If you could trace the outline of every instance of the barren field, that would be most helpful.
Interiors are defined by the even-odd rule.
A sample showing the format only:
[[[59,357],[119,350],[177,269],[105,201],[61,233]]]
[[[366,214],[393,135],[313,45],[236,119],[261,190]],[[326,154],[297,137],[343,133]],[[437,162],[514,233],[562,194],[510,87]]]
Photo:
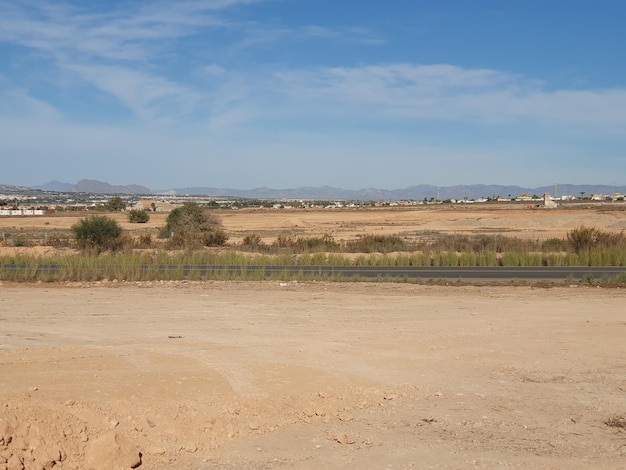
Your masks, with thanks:
[[[626,364],[624,291],[574,287],[543,289],[527,287],[442,287],[389,284],[264,283],[233,283],[229,282],[67,285],[0,285],[0,468],[127,469],[199,469],[488,468],[617,469],[626,467]]]
[[[615,232],[626,230],[626,203],[599,204],[573,204],[554,209],[532,208],[520,204],[500,205],[448,205],[405,208],[301,210],[297,209],[274,210],[266,209],[222,210],[215,212],[220,217],[229,236],[229,244],[238,244],[245,235],[256,234],[269,243],[275,241],[278,235],[301,236],[308,237],[330,234],[338,241],[350,240],[364,234],[389,235],[398,235],[410,240],[437,234],[478,235],[497,235],[544,240],[551,238],[564,238],[569,231],[582,225]],[[0,232],[13,234],[64,231],[68,233],[72,225],[87,213],[59,213],[58,215],[41,217],[0,217]],[[151,233],[155,238],[159,227],[165,225],[167,213],[152,213],[150,221],[145,224],[130,224],[125,213],[106,214],[115,218],[124,229],[135,235]],[[0,247],[0,255],[12,252],[5,247]]]

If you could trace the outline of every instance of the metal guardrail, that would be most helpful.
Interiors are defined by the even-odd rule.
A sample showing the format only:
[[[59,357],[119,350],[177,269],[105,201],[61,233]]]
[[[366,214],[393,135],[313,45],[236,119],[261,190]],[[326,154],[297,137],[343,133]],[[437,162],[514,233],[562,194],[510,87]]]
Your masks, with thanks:
[[[87,269],[94,274],[115,270],[161,274],[166,277],[178,271],[183,277],[194,276],[204,277],[229,275],[242,277],[255,275],[270,278],[277,275],[328,278],[357,278],[378,279],[399,278],[403,279],[482,280],[530,280],[605,279],[609,280],[626,277],[626,267],[450,267],[342,266],[315,265],[295,266],[271,265],[257,266],[213,265],[149,265],[127,266],[120,265],[94,266],[80,269]],[[0,266],[0,274],[16,274],[29,271],[36,276],[52,276],[60,274],[66,268],[62,265],[50,264],[30,265],[8,264]]]

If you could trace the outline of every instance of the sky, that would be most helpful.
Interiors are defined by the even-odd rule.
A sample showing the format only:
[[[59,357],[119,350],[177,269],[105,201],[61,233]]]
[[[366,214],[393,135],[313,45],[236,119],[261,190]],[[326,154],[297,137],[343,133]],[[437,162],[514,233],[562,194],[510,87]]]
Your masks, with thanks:
[[[200,186],[237,189],[332,186],[347,189],[399,189],[414,185],[513,184],[532,188],[556,183],[626,185],[626,28],[626,1],[620,0],[239,0],[0,0],[0,184],[35,186],[54,180],[71,183],[87,178],[121,185],[140,184],[155,190]]]

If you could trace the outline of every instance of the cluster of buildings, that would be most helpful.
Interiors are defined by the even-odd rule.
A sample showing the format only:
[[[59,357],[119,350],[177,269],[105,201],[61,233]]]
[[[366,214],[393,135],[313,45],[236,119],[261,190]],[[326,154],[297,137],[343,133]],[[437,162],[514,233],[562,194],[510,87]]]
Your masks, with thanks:
[[[0,216],[41,216],[46,215],[50,212],[48,210],[38,209],[34,209],[0,209]]]
[[[339,201],[275,200],[219,199],[204,197],[178,196],[169,198],[140,199],[136,196],[130,195],[121,196],[128,209],[136,209],[154,212],[168,212],[188,201],[193,201],[211,208],[252,208],[259,207],[279,209],[308,208],[308,209],[319,208],[333,209],[337,208],[417,206],[427,204],[467,204],[497,202],[509,202],[526,203],[530,207],[555,207],[561,202],[584,201],[601,202],[622,202],[626,200],[624,194],[614,192],[610,195],[596,194],[575,196],[565,195],[556,198],[545,192],[543,196],[524,194],[514,197],[506,197],[494,196],[489,198],[465,199],[449,199],[442,201],[433,197],[427,200],[369,201]],[[0,216],[39,216],[48,215],[58,210],[86,210],[104,205],[112,195],[96,194],[53,194],[43,193],[38,195],[0,195]]]

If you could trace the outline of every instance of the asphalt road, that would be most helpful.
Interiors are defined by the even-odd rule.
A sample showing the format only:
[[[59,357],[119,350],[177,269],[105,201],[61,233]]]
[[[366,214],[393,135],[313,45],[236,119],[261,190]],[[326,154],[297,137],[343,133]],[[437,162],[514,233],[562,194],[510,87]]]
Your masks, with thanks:
[[[607,280],[615,279],[626,275],[626,267],[396,267],[362,266],[263,266],[244,268],[249,272],[257,272],[264,269],[267,277],[281,273],[296,275],[315,275],[327,277],[353,277],[386,279],[391,278],[434,280],[438,279],[447,280],[501,281],[520,280],[580,280],[584,279]],[[215,271],[225,270],[229,272],[240,273],[241,267],[223,267],[214,267]]]
[[[169,278],[166,274],[176,271],[187,277],[217,277],[226,275],[241,276],[258,276],[262,273],[265,278],[281,277],[285,278],[303,276],[321,278],[354,278],[387,280],[388,279],[426,280],[468,281],[501,281],[524,280],[532,281],[549,280],[553,281],[580,280],[592,281],[626,279],[626,267],[404,267],[364,266],[237,266],[221,265],[217,266],[207,265],[162,265],[155,269]],[[0,266],[0,280],[4,273],[12,273],[32,269],[32,267],[19,265]],[[39,274],[56,274],[63,268],[57,265],[40,265],[36,268]],[[137,270],[155,271],[154,266],[137,266]]]

